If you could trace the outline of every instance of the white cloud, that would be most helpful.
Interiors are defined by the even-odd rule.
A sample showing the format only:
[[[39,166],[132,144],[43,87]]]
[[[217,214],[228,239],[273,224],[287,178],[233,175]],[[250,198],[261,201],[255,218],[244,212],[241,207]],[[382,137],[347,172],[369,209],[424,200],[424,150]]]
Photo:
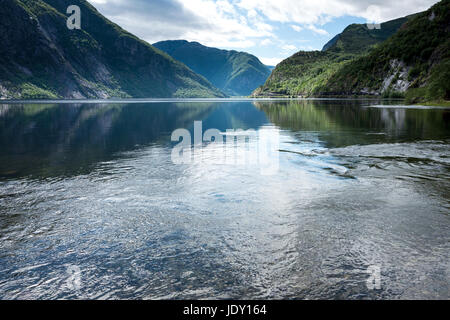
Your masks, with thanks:
[[[265,39],[260,42],[260,45],[265,46],[271,45],[275,43],[270,39],[268,38]]]
[[[307,28],[308,29],[320,35],[329,35],[329,34],[326,30],[318,28],[313,25],[308,25]]]
[[[280,48],[285,51],[290,51],[297,50],[297,47],[295,45],[291,45],[288,44],[284,45]]]
[[[300,32],[304,29],[303,28],[297,25],[291,25],[291,27],[294,31],[299,32]]]
[[[303,51],[318,51],[322,49],[318,48],[308,45],[309,46],[301,46],[299,49]]]
[[[394,1],[388,0],[279,0],[275,1],[271,0],[240,0],[238,5],[247,10],[255,10],[266,16],[268,20],[286,23],[311,24],[324,24],[334,18],[347,15],[361,17],[371,21],[378,20],[378,22],[385,21],[410,14],[425,10],[438,1],[436,0],[398,0]]]
[[[187,1],[179,0],[89,0],[102,13],[125,29],[151,43],[162,40],[175,39],[185,39],[191,41],[197,41],[209,46],[237,48],[248,48],[260,45],[266,50],[271,50],[270,45],[299,43],[299,39],[287,39],[279,28],[279,23],[286,24],[295,31],[309,30],[318,35],[328,36],[328,32],[321,26],[337,17],[348,16],[362,17],[369,22],[380,22],[428,9],[436,0],[278,0],[191,0]]]
[[[229,0],[214,1],[210,0],[191,0],[187,1],[177,0],[90,0],[102,13],[125,29],[151,43],[163,40],[174,39],[186,39],[192,41],[197,41],[210,46],[246,48],[254,45],[256,40],[261,38],[274,37],[272,24],[266,23],[265,19],[254,10],[250,10],[245,12],[239,11],[237,6]]]
[[[285,59],[286,58],[278,58],[274,57],[276,58],[259,58],[262,63],[269,66],[275,66],[279,63]]]
[[[185,38],[203,43],[207,45],[214,45],[224,47],[238,47],[239,43],[244,44],[244,47],[248,47],[254,44],[253,39],[274,36],[272,32],[273,28],[270,24],[265,23],[255,12],[248,17],[240,14],[230,2],[223,0],[216,2],[208,0],[197,0],[181,1],[180,2],[185,11],[189,12],[199,20],[204,22],[211,27],[204,29],[194,29],[186,30],[184,34]]]

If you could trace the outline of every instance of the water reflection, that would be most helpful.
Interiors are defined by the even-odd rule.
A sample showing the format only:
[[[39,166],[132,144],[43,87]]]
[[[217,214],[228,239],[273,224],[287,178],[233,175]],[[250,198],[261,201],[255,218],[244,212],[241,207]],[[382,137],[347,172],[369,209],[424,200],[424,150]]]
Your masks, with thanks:
[[[311,298],[347,298],[351,299],[384,298],[448,298],[448,283],[450,159],[448,110],[375,108],[366,102],[338,101],[259,101],[252,102],[44,105],[0,105],[0,297],[7,299],[42,298]],[[259,167],[226,165],[213,161],[175,165],[171,160],[171,132],[178,128],[187,128],[192,134],[195,120],[203,121],[203,129],[241,129],[270,130],[280,136],[279,170],[276,175],[262,176]],[[379,264],[382,272],[382,289],[370,290],[366,287],[367,267]],[[81,287],[76,291],[67,286],[67,266],[78,266],[81,273]],[[212,145],[205,143],[205,157],[221,156]]]
[[[164,138],[173,130],[177,128],[191,125],[193,120],[203,117],[214,109],[212,105],[171,104],[133,105],[57,105],[17,105],[8,108],[3,107],[3,113],[0,119],[0,172],[2,176],[15,177],[33,174],[44,176],[51,176],[61,174],[78,174],[89,172],[97,162],[109,160],[117,153],[131,150],[157,142]]]
[[[297,132],[317,132],[327,147],[339,147],[357,144],[369,144],[373,143],[413,141],[420,139],[427,140],[447,138],[450,126],[449,111],[444,109],[436,109],[428,110],[409,108],[372,108],[368,102],[354,101],[292,101],[288,102],[255,102],[255,106],[266,113],[271,121],[282,128]]]
[[[186,128],[192,131],[194,120],[202,120],[205,130],[215,128],[224,131],[228,129],[256,129],[271,122],[281,128],[296,133],[317,133],[320,140],[328,148],[362,144],[414,141],[418,139],[429,140],[445,138],[449,129],[448,110],[428,110],[367,108],[361,107],[361,102],[344,101],[339,103],[331,101],[284,101],[282,102],[262,102],[248,103],[167,103],[122,105],[118,104],[70,104],[60,105],[54,104],[0,105],[0,177],[17,177],[31,175],[50,176],[62,174],[79,174],[91,171],[95,163],[109,160],[119,153],[154,144],[167,145],[170,133],[177,128]]]

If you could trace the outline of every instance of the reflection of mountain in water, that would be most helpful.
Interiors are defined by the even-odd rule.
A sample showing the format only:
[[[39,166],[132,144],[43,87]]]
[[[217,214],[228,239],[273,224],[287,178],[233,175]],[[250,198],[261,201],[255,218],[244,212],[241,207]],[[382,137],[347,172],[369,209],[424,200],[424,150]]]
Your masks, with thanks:
[[[203,120],[203,129],[216,128],[222,131],[229,129],[255,129],[268,122],[264,112],[258,110],[250,103],[212,103],[200,102],[194,103],[107,104],[46,104],[0,105],[0,176],[13,177],[29,175],[48,176],[63,174],[78,174],[88,172],[96,163],[114,158],[118,153],[132,150],[153,144],[157,144],[166,147],[171,147],[170,136],[175,129],[184,128],[192,130],[194,121]]]
[[[449,128],[448,111],[441,109],[428,109],[380,108],[362,107],[363,103],[356,101],[335,101],[306,100],[302,101],[260,102],[254,103],[257,108],[264,111],[272,122],[281,128],[297,132],[308,131],[318,133],[327,147],[339,147],[360,144],[385,143],[407,141],[413,141],[417,139],[442,139],[448,137]]]
[[[0,176],[13,177],[20,177],[28,175],[49,176],[64,174],[77,174],[89,172],[96,163],[113,159],[121,155],[125,152],[153,145],[171,148],[174,144],[170,143],[170,135],[175,129],[186,128],[192,131],[194,121],[203,120],[203,132],[213,127],[223,132],[229,129],[257,129],[271,122],[283,129],[293,132],[299,142],[309,138],[303,135],[315,134],[324,147],[330,148],[398,142],[411,142],[417,140],[432,140],[447,139],[449,130],[448,111],[440,109],[426,110],[364,107],[365,103],[358,101],[308,101],[215,102],[104,104],[48,104],[0,105]]]
[[[245,130],[250,129],[254,129],[256,130],[260,127],[270,122],[264,112],[255,108],[251,103],[245,102],[241,103],[224,103],[215,108],[207,117],[203,119],[203,127],[207,129],[213,128],[218,129],[223,132],[229,129],[241,129]]]
[[[82,104],[60,105],[26,105],[2,106],[0,118],[0,176],[20,176],[37,173],[47,176],[62,173],[81,173],[97,162],[111,159],[115,153],[132,150],[138,147],[155,143],[161,143],[164,138],[169,136],[172,131],[180,127],[189,127],[193,121],[204,117],[213,110],[212,104],[205,104],[159,103],[157,104],[139,104],[121,105],[117,104],[103,105]]]

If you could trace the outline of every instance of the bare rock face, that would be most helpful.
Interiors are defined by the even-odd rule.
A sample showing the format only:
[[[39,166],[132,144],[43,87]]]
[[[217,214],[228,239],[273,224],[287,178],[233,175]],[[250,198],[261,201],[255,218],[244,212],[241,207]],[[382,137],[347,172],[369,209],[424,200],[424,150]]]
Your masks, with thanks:
[[[6,99],[10,98],[10,95],[8,91],[5,87],[0,84],[0,99]]]
[[[404,93],[406,92],[410,85],[408,78],[409,71],[411,68],[406,66],[405,63],[396,59],[392,59],[390,63],[391,68],[389,72],[387,77],[384,79],[381,90],[380,89],[381,93],[391,90]]]
[[[433,21],[436,17],[436,16],[434,12],[434,10],[429,17],[429,21]]]

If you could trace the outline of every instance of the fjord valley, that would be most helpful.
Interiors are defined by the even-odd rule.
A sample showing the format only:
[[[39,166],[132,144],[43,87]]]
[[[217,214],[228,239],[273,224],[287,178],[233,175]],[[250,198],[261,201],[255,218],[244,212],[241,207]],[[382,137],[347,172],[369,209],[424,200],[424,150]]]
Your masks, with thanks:
[[[258,58],[250,54],[243,52],[223,50],[204,46],[197,42],[190,42],[183,40],[176,40],[172,41],[161,41],[152,45],[160,49],[176,59],[182,62],[194,71],[207,79],[214,85],[227,94],[233,96],[248,96],[258,87],[264,83],[270,75],[271,71],[269,67],[262,64]]]
[[[445,103],[450,100],[450,62],[449,58],[450,46],[450,1],[443,0],[424,12],[382,23],[379,29],[369,25],[351,25],[325,45],[322,51],[302,51],[281,62],[272,73],[267,82],[252,94],[257,97],[271,96],[340,97],[371,96],[387,98],[406,98],[407,103]]]
[[[383,6],[383,21],[379,28],[350,23],[366,19],[366,1],[342,0],[282,0],[270,4],[282,17],[262,13],[264,1],[225,0],[0,0],[0,243],[0,300],[196,300],[319,300],[448,299],[450,235],[450,108],[424,105],[447,103],[449,79],[449,0],[416,9],[386,0],[367,0]],[[299,51],[273,68],[268,66],[292,54],[307,41],[323,51]],[[70,28],[71,6],[81,9],[80,28]],[[313,20],[328,16],[330,24],[307,25],[297,18]],[[347,8],[353,8],[356,16],[345,16]],[[303,10],[312,4],[317,15]],[[292,22],[274,21],[291,15]],[[338,3],[346,4],[343,9],[327,5]],[[204,46],[219,42],[221,49]],[[305,100],[298,96],[327,98]],[[158,42],[165,39],[189,39]]]
[[[386,22],[379,25],[351,24],[326,44],[321,51],[300,51],[278,64],[275,68],[264,65],[257,57],[245,52],[208,47],[196,42],[180,40],[158,42],[151,45],[126,31],[103,16],[87,0],[5,0],[0,15],[0,99],[73,98],[223,98],[231,96],[274,97],[351,97],[402,98],[409,104],[449,104],[450,63],[449,24],[450,0],[442,0],[426,11]],[[83,13],[83,27],[79,30],[69,30],[66,26],[67,15],[66,10],[69,4],[78,5]]]
[[[183,64],[124,30],[101,15],[91,4],[84,0],[4,0],[0,12],[0,95],[2,99],[59,98],[137,98],[160,97],[225,97],[226,95],[212,85],[208,80],[192,71]],[[66,25],[66,10],[69,5],[78,5],[82,12],[82,30],[69,30]]]

